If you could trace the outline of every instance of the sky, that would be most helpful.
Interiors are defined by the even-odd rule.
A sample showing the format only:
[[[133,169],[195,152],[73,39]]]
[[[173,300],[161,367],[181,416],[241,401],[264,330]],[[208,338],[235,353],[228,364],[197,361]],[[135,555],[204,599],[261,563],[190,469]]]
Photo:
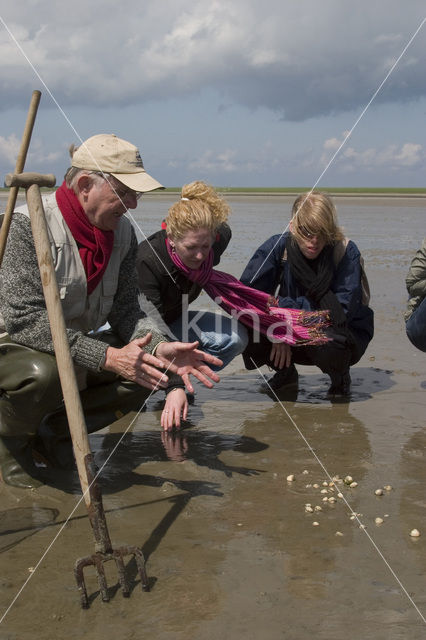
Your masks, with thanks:
[[[55,174],[59,184],[69,164],[68,147],[97,133],[113,133],[135,144],[140,150],[146,170],[165,186],[180,186],[197,178],[221,187],[426,187],[426,6],[423,0],[224,0],[99,0],[64,2],[48,0],[21,0],[15,3],[0,2],[0,180],[14,169],[33,89],[40,89],[42,95],[25,170]]]

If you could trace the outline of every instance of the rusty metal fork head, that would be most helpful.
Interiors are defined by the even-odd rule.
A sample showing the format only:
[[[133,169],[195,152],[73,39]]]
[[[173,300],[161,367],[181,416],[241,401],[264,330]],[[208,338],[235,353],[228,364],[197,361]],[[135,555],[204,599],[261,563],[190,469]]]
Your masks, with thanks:
[[[118,580],[122,590],[123,597],[129,597],[130,593],[130,589],[125,574],[124,557],[128,555],[133,555],[137,565],[138,572],[140,576],[142,589],[149,592],[149,584],[145,568],[145,563],[142,551],[136,546],[122,546],[122,547],[104,552],[98,551],[91,555],[77,560],[74,568],[74,572],[78,588],[80,592],[81,606],[86,609],[90,606],[84,578],[84,568],[87,566],[94,566],[97,574],[102,601],[109,602],[108,588],[105,573],[104,564],[110,560],[114,560],[118,571]]]

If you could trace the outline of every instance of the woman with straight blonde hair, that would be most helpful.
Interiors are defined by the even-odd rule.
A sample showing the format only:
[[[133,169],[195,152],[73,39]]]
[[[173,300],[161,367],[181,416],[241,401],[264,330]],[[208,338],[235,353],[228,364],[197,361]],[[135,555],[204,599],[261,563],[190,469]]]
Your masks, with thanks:
[[[277,296],[278,306],[309,311],[328,309],[333,322],[326,332],[331,341],[321,346],[301,346],[296,349],[288,344],[272,342],[263,338],[255,343],[251,338],[243,356],[246,368],[250,369],[267,364],[276,372],[264,387],[264,391],[274,396],[278,393],[298,384],[298,373],[294,364],[315,365],[330,376],[331,384],[328,393],[330,397],[349,396],[351,380],[349,370],[362,356],[374,334],[373,312],[369,307],[368,285],[363,267],[362,258],[356,244],[347,238],[338,224],[335,206],[329,195],[314,191],[297,196],[292,208],[292,215],[288,231],[270,238],[258,248],[244,270],[241,281],[247,285]]]

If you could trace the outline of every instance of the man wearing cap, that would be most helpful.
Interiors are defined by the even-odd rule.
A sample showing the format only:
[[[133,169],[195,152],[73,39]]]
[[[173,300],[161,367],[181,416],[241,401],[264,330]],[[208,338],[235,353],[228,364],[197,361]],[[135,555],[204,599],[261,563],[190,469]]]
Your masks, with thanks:
[[[113,135],[100,134],[90,138],[72,152],[72,163],[60,188],[43,199],[53,258],[71,352],[76,371],[88,431],[93,432],[106,426],[130,410],[140,408],[151,390],[168,386],[174,377],[193,391],[188,375],[193,374],[208,387],[220,379],[207,365],[220,365],[221,361],[197,349],[197,343],[170,342],[140,308],[135,267],[137,240],[131,223],[123,214],[129,209],[135,209],[140,194],[162,187],[144,169],[138,149],[133,145]],[[7,484],[23,487],[35,487],[42,472],[34,462],[34,449],[51,465],[66,467],[73,465],[68,427],[27,207],[17,208],[13,217],[0,275],[0,475]],[[111,330],[98,331],[108,322]]]

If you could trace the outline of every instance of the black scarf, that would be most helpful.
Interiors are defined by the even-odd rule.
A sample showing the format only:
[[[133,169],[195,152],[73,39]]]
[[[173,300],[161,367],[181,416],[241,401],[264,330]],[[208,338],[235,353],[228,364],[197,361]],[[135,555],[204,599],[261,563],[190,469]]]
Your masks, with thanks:
[[[296,280],[306,291],[305,295],[312,302],[314,307],[321,310],[329,309],[333,324],[330,337],[340,342],[344,341],[352,342],[351,334],[348,329],[346,316],[341,305],[336,296],[330,289],[331,282],[334,274],[333,246],[327,244],[315,260],[309,260],[305,258],[296,242],[291,239],[287,244],[287,253],[291,273]]]

